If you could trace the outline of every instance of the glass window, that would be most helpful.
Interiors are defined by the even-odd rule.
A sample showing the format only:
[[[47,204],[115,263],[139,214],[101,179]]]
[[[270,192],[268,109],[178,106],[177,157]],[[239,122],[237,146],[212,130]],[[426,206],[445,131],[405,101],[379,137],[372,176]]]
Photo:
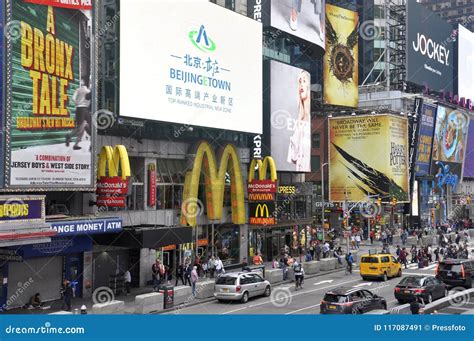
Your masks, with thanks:
[[[311,156],[311,170],[314,172],[318,172],[320,170],[321,164],[320,156]]]
[[[316,132],[312,134],[312,148],[315,148],[319,149],[320,147],[321,138],[321,134],[318,132]]]
[[[221,276],[216,280],[216,284],[219,285],[235,285],[236,279],[236,277],[222,276]]]
[[[364,263],[377,263],[379,262],[377,257],[362,257],[361,262]]]
[[[240,229],[238,225],[222,225],[215,228],[215,236],[214,238],[218,255],[224,264],[226,266],[232,264],[238,264],[240,257]]]
[[[347,296],[341,295],[330,294],[326,294],[323,299],[325,302],[330,303],[343,303],[347,302]]]

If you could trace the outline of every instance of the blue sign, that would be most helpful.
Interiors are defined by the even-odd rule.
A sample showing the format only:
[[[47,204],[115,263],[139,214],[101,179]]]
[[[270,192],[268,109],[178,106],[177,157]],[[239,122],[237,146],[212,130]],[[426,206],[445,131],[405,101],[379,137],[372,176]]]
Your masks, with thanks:
[[[122,218],[104,218],[102,219],[95,219],[75,221],[65,221],[55,222],[51,223],[51,229],[57,232],[57,236],[61,236],[87,234],[116,233],[122,230]]]
[[[436,120],[436,113],[437,107],[432,105],[427,104],[423,104],[419,132],[419,137],[415,161],[415,176],[425,176],[430,174],[431,157],[431,153],[433,140],[434,129]]]
[[[80,253],[92,250],[92,239],[87,236],[78,236],[73,238],[69,237],[53,237],[49,243],[39,243],[13,248],[20,255],[25,259],[39,257],[59,256],[76,253]]]

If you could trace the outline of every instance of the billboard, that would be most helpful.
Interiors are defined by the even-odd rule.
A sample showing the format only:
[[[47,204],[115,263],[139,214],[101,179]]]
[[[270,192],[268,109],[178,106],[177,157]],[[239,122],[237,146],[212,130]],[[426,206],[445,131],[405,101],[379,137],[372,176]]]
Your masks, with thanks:
[[[406,69],[407,81],[421,86],[426,85],[431,89],[438,91],[452,92],[455,72],[454,51],[453,27],[431,11],[415,1],[407,1],[407,24],[406,28],[407,40],[406,55],[407,53]]]
[[[10,58],[6,61],[9,72],[7,82],[7,139],[6,176],[5,186],[13,188],[36,188],[65,190],[78,189],[90,189],[94,186],[93,145],[94,127],[92,123],[91,58],[92,50],[90,42],[92,26],[90,5],[69,5],[73,8],[56,7],[54,1],[33,0],[11,0],[7,15],[10,34],[6,40]],[[46,6],[42,3],[51,3],[52,6]]]
[[[418,136],[418,144],[416,153],[415,164],[415,176],[425,176],[430,175],[431,152],[432,148],[433,137],[434,129],[435,124],[437,107],[436,106],[424,103],[422,107],[420,124]]]
[[[324,103],[332,105],[338,105],[352,107],[358,107],[358,39],[359,35],[358,30],[358,13],[331,5],[326,5],[326,54],[324,58]]]
[[[474,33],[459,24],[458,29],[458,91],[459,97],[469,99],[474,99],[474,71],[472,67],[474,64]]]
[[[439,105],[438,108],[432,150],[432,156],[431,175],[437,175],[443,166],[443,173],[451,173],[456,176],[461,180],[464,159],[466,151],[467,135],[469,127],[469,116],[463,111],[454,109]]]
[[[464,171],[463,176],[467,178],[474,178],[474,121],[470,121],[469,127],[468,138],[467,147],[464,166]]]
[[[324,49],[325,45],[325,0],[313,0],[309,1],[297,0],[280,0],[276,1],[266,0],[248,0],[247,5],[247,13],[249,17],[262,23],[266,26],[271,26],[277,29],[277,36],[282,31],[293,35],[309,42],[315,44]]]
[[[369,196],[378,195],[385,203],[395,198],[400,202],[409,202],[408,129],[408,122],[404,118],[387,115],[362,116],[335,118],[329,120],[329,185],[330,201],[343,201],[358,202],[364,200]]]
[[[179,123],[192,126],[199,126],[262,134],[262,25],[255,21],[211,3],[200,1],[190,1],[120,0],[120,115],[150,120]],[[179,13],[179,21],[176,16],[169,13]]]
[[[311,172],[311,88],[310,90],[311,81],[310,74],[305,70],[275,61],[270,61],[270,83],[271,141],[271,154],[276,164],[277,171],[307,172]]]

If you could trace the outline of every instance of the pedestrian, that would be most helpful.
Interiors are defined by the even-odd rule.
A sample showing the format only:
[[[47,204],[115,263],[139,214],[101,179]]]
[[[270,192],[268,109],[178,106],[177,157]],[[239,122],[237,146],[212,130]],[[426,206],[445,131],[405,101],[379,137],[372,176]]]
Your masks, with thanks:
[[[70,281],[66,279],[65,279],[61,287],[61,294],[63,298],[63,302],[62,309],[70,312],[72,303],[71,301],[73,293],[72,287]]]
[[[126,292],[126,295],[129,295],[131,290],[131,274],[129,269],[127,269],[127,270],[124,274],[124,280]]]
[[[191,263],[188,263],[185,268],[185,284],[186,286],[189,282],[189,286],[192,286],[191,279],[191,275],[193,267],[192,267]]]
[[[420,303],[418,298],[415,296],[414,296],[411,301],[410,304],[410,309],[411,313],[415,315],[420,314],[420,309],[422,308],[422,304]]]
[[[209,258],[208,263],[208,270],[210,274],[210,278],[214,278],[215,270],[215,261],[214,256],[213,256]]]
[[[329,256],[329,252],[330,248],[329,243],[326,241],[323,246],[323,258],[327,258]]]
[[[198,280],[199,277],[197,271],[197,266],[194,266],[192,271],[191,272],[191,278],[192,290],[192,294],[195,298],[196,294],[196,284]]]
[[[309,249],[310,255],[311,255],[311,259],[314,259],[315,254],[314,249],[314,244],[312,243]]]
[[[260,253],[258,252],[254,255],[253,260],[253,264],[256,265],[261,265],[263,264],[263,260]]]
[[[372,230],[370,232],[370,239],[372,246],[374,241],[375,236],[375,232],[376,231]]]
[[[357,233],[355,237],[356,247],[358,249],[360,249],[361,238],[360,233]]]
[[[348,274],[352,274],[352,267],[354,260],[351,252],[345,255],[347,256],[345,257],[346,261],[346,275]]]
[[[215,267],[217,275],[218,276],[219,276],[223,273],[225,273],[225,271],[222,260],[218,257],[217,258],[215,262]]]
[[[280,264],[277,259],[278,258],[274,258],[273,262],[272,263],[272,269],[276,269],[280,268]]]
[[[175,276],[176,274],[175,286],[178,286],[178,281],[181,280],[182,284],[185,285],[184,274],[184,267],[182,263],[180,263],[176,268]]]
[[[242,263],[242,271],[243,271],[247,270],[245,269],[248,268],[248,264],[247,257],[244,257]]]
[[[352,235],[351,238],[351,249],[356,249],[356,240],[355,235]]]
[[[165,278],[167,282],[168,285],[170,285],[172,280],[172,270],[168,265],[166,266],[165,267]]]
[[[407,252],[405,247],[404,247],[400,250],[399,257],[400,263],[404,265],[406,270],[407,268]]]
[[[155,263],[152,266],[152,271],[153,289],[155,291],[157,291],[158,287],[160,284],[160,263],[159,259],[156,259]]]
[[[319,241],[317,241],[315,248],[316,260],[320,262],[321,256],[322,249]]]

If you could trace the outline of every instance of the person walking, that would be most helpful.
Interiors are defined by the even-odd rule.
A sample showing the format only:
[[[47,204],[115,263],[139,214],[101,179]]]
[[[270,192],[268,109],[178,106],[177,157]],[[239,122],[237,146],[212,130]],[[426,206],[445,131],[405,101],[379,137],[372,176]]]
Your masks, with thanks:
[[[218,277],[219,276],[223,273],[225,273],[225,271],[222,260],[218,257],[217,258],[215,263],[215,267],[216,271]]]
[[[215,261],[214,256],[213,256],[209,258],[208,263],[208,270],[210,274],[210,278],[214,278],[215,268]]]
[[[318,261],[320,261],[321,257],[322,249],[319,241],[317,241],[315,248],[315,252],[317,262]]]
[[[352,274],[352,268],[354,260],[351,252],[349,252],[346,256],[346,275],[348,274]]]
[[[130,293],[131,289],[131,274],[129,269],[127,269],[127,270],[124,274],[124,280],[126,292],[127,297]]]
[[[404,265],[405,267],[406,270],[407,268],[407,263],[408,265],[407,258],[407,252],[405,247],[404,247],[400,250],[399,257],[400,263]]]
[[[370,232],[370,240],[372,246],[374,241],[375,236],[375,232],[376,231],[372,230]]]
[[[197,266],[194,266],[191,272],[191,278],[192,294],[195,298],[196,296],[196,284],[199,278],[197,270]]]
[[[360,233],[357,233],[355,237],[356,249],[360,249],[361,239]]]
[[[63,302],[62,309],[70,312],[72,303],[71,301],[73,293],[72,287],[70,281],[66,279],[65,279],[61,287],[61,294],[63,298]]]
[[[253,257],[253,261],[254,265],[261,265],[263,264],[263,260],[260,253],[258,253]]]
[[[175,286],[178,286],[178,281],[181,280],[182,284],[185,285],[184,274],[184,267],[182,263],[180,263],[176,268],[175,276],[176,274]]]
[[[185,284],[186,286],[189,282],[189,286],[192,286],[191,279],[192,267],[191,263],[188,263],[185,268]]]
[[[157,291],[158,287],[160,284],[160,263],[159,259],[156,259],[155,263],[152,266],[152,271],[153,289],[155,291]]]

